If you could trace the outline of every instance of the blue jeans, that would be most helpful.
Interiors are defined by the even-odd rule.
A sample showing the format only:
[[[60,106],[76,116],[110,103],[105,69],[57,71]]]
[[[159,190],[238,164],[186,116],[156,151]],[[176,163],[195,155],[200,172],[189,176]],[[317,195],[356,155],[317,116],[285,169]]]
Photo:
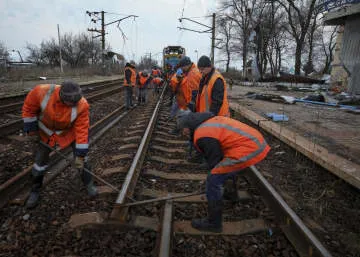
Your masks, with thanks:
[[[223,196],[223,186],[226,180],[231,179],[235,179],[237,172],[236,170],[235,172],[220,174],[213,174],[209,173],[207,177],[206,186],[206,196],[208,201],[217,201],[222,200]]]

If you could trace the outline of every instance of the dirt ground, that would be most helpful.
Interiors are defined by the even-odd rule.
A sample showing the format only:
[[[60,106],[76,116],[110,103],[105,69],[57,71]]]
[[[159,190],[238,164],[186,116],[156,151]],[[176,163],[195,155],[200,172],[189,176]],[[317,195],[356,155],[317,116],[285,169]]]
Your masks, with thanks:
[[[300,98],[310,94],[309,92],[287,91],[277,91],[274,87],[234,85],[232,89],[228,91],[230,101],[238,104],[266,118],[266,113],[273,113],[284,114],[288,116],[289,120],[279,122],[279,124],[298,133],[308,139],[326,148],[332,153],[336,154],[345,158],[350,161],[360,164],[359,158],[360,154],[360,114],[349,113],[344,110],[334,107],[309,104],[297,102],[296,104],[287,104],[247,98],[245,95],[249,92],[290,96]]]
[[[5,82],[0,82],[0,98],[12,95],[30,91],[35,85],[42,84],[48,84],[52,83],[59,84],[65,80],[72,80],[79,83],[84,83],[92,81],[98,81],[118,79],[122,78],[123,76],[119,74],[120,75],[106,76],[90,76],[68,77],[60,77],[56,79],[52,79],[32,81],[27,81]]]

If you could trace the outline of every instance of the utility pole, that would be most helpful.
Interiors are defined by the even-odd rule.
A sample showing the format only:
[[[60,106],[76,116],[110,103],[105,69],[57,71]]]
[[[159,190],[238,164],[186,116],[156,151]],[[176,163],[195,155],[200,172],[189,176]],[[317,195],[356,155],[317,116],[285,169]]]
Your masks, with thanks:
[[[213,66],[214,64],[214,56],[215,52],[214,54],[215,48],[215,17],[216,17],[214,12],[212,15],[213,20],[212,21],[212,37],[211,52],[211,62]]]
[[[57,24],[58,34],[59,45],[60,65],[60,70],[62,74],[63,72],[62,57],[62,49],[61,40],[60,33],[59,24]]]
[[[87,13],[91,19],[92,22],[95,23],[100,20],[101,22],[101,30],[95,29],[88,29],[88,31],[92,32],[96,32],[100,34],[92,38],[96,38],[101,36],[102,48],[102,63],[104,71],[105,71],[105,62],[104,58],[105,52],[105,34],[106,36],[105,27],[107,26],[115,23],[118,22],[118,27],[122,20],[132,17],[136,18],[139,16],[133,15],[129,15],[123,18],[105,24],[105,11],[97,12],[92,12],[86,11],[86,15]],[[101,14],[101,18],[100,19],[99,14]]]
[[[214,12],[212,15],[212,25],[211,27],[207,25],[201,23],[188,18],[179,18],[179,21],[182,22],[182,20],[187,20],[202,26],[203,26],[209,29],[202,31],[195,30],[182,27],[177,27],[181,30],[186,30],[199,33],[210,33],[212,34],[211,39],[211,50],[210,57],[212,65],[214,65],[215,47],[215,19],[216,15]]]

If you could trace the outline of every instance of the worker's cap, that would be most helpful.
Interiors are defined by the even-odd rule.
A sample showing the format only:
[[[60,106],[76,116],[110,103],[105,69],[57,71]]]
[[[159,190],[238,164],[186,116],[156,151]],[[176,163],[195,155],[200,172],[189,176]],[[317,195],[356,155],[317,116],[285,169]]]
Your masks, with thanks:
[[[180,68],[185,66],[190,65],[192,64],[191,59],[187,56],[185,56],[181,58],[178,64],[178,68],[179,66]]]
[[[146,71],[144,71],[140,74],[145,77],[148,76],[148,72]]]
[[[177,128],[181,130],[184,128],[188,128],[189,126],[189,122],[191,117],[190,117],[192,113],[190,110],[179,110],[177,114]]]
[[[60,98],[63,102],[67,102],[76,103],[81,99],[82,95],[81,89],[79,85],[76,83],[72,81],[65,81],[61,84],[60,93]]]
[[[204,55],[200,57],[197,64],[198,68],[203,68],[210,67],[212,66],[210,58],[207,56]]]
[[[179,77],[183,76],[183,72],[181,68],[178,68],[176,72],[176,76]]]
[[[135,66],[135,63],[132,59],[130,62],[131,65]]]

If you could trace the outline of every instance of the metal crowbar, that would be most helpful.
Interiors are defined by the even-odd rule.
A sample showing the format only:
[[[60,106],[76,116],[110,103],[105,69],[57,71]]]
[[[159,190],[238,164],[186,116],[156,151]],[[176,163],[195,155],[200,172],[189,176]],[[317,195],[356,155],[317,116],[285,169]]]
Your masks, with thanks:
[[[101,182],[106,185],[113,189],[115,191],[120,192],[120,190],[106,181],[104,180],[100,177],[96,175],[92,172],[86,168],[84,167],[83,169],[94,177]],[[63,158],[70,164],[72,163],[72,160],[68,159],[65,155],[55,148],[52,147],[40,140],[40,144],[41,144],[51,150],[55,152],[61,156]]]

